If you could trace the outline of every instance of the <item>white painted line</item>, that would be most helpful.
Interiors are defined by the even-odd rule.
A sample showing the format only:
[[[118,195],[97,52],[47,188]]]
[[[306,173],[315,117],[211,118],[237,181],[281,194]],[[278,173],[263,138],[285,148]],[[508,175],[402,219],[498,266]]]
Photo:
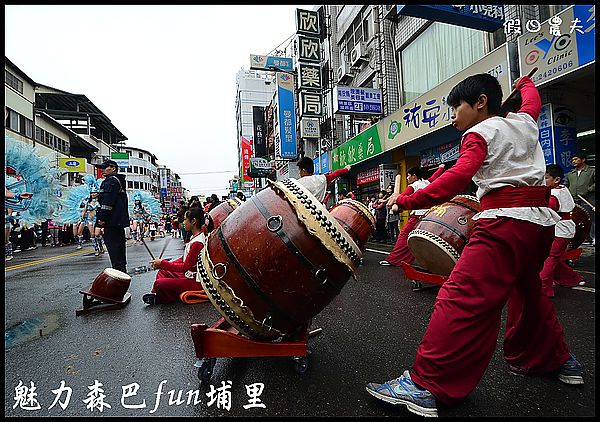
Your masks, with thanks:
[[[390,253],[390,252],[376,250],[374,249],[367,249],[369,248],[365,249],[367,251],[377,253],[384,254],[386,255]]]

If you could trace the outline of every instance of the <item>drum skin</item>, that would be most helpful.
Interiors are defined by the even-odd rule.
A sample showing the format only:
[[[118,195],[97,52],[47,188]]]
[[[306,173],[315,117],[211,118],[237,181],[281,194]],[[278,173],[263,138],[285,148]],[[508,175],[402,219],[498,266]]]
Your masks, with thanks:
[[[458,195],[448,202],[432,207],[422,217],[408,237],[408,248],[421,266],[432,273],[440,275],[449,275],[452,270],[468,240],[474,224],[472,217],[481,210],[479,202],[476,197],[465,195]]]
[[[236,198],[230,198],[224,201],[223,201],[208,213],[213,220],[214,228],[216,228],[236,209],[241,205],[241,201]]]
[[[125,295],[130,285],[131,277],[126,274],[108,267],[108,269],[106,269],[97,276],[93,282],[90,288],[86,293],[103,300],[103,301],[115,303],[122,302]]]
[[[324,206],[311,194],[301,186],[286,179],[287,186],[275,181],[244,203],[244,210],[236,209],[216,230],[212,231],[200,255],[197,276],[212,303],[225,319],[243,334],[262,340],[271,340],[294,335],[307,326],[311,319],[325,308],[340,291],[359,264],[362,254],[358,247],[328,213]],[[294,205],[290,201],[290,196],[294,197]]]
[[[567,250],[575,249],[581,245],[586,239],[589,236],[591,228],[591,221],[590,217],[588,213],[584,208],[579,205],[575,205],[575,208],[570,212],[570,216],[576,224],[576,229],[575,234],[569,245]]]
[[[330,213],[354,240],[361,250],[364,252],[368,240],[375,230],[375,217],[369,212],[368,208],[358,201],[350,199],[344,199],[338,203],[335,207],[330,210]]]

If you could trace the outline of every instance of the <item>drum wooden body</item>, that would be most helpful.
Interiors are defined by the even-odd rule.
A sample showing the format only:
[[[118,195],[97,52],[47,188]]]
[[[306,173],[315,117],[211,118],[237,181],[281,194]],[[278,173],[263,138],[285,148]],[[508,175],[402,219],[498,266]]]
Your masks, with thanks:
[[[570,213],[571,217],[576,224],[576,228],[575,235],[569,244],[568,250],[576,249],[578,247],[586,240],[590,233],[591,227],[591,220],[589,215],[587,211],[582,207],[576,204],[575,207]]]
[[[82,291],[82,293],[88,294],[101,300],[104,302],[114,303],[118,303],[122,302],[131,282],[131,277],[125,273],[111,268],[107,268],[96,277],[88,291]]]
[[[479,202],[476,197],[465,195],[458,195],[446,203],[430,208],[411,232],[407,241],[409,249],[421,266],[432,273],[442,275],[449,275],[452,270],[469,238],[474,222],[471,218],[481,210]]]
[[[212,209],[208,214],[213,219],[214,228],[217,228],[233,211],[243,203],[239,199],[235,198],[229,198],[225,201],[222,201],[219,205]]]
[[[247,336],[263,340],[271,340],[296,334],[338,294],[360,263],[363,254],[353,240],[312,194],[293,179],[287,179],[281,182],[269,182],[269,186],[244,203],[243,210],[237,209],[215,230],[210,235],[199,259],[197,278],[214,306],[229,323]]]
[[[362,251],[364,252],[368,240],[375,230],[376,222],[375,218],[365,205],[358,201],[350,199],[344,199],[338,203],[335,207],[330,210],[330,213],[352,238]]]

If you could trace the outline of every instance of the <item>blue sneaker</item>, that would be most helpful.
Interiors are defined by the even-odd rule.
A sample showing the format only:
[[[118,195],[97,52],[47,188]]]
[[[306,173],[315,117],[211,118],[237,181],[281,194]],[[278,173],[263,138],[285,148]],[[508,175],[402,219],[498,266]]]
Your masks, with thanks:
[[[569,355],[569,359],[562,365],[557,374],[558,379],[562,382],[567,384],[576,385],[584,384],[583,377],[583,372],[581,364],[577,361],[575,356],[570,353]]]
[[[377,398],[392,404],[402,404],[406,405],[408,410],[418,415],[428,417],[438,417],[435,398],[429,391],[418,388],[411,379],[409,371],[405,370],[403,374],[398,378],[394,379],[383,384],[372,383],[368,383],[366,387],[367,392]]]

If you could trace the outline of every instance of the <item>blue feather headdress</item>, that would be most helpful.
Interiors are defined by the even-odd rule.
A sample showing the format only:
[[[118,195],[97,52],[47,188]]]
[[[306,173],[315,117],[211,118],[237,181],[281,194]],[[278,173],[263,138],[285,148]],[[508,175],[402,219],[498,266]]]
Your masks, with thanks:
[[[129,201],[129,213],[131,217],[133,214],[133,208],[136,200],[139,200],[148,213],[152,215],[161,215],[161,207],[160,202],[146,191],[134,191],[131,195]]]
[[[71,224],[79,222],[81,218],[82,209],[81,204],[89,198],[91,191],[88,184],[83,184],[83,185],[65,188],[63,192],[63,196],[61,199],[61,206],[54,216],[54,221],[60,224]]]
[[[20,212],[20,220],[25,223],[38,223],[48,218],[57,210],[59,203],[57,193],[61,188],[60,181],[60,172],[53,164],[50,158],[37,155],[33,147],[10,136],[5,134],[5,166],[11,167],[19,178],[5,178],[5,187],[12,192],[16,193],[29,192],[33,194],[32,199],[19,201],[5,201],[5,206]]]
[[[103,178],[99,179],[96,179],[93,175],[89,174],[86,174],[83,178],[84,181],[86,185],[88,185],[90,192],[99,192],[100,190],[100,186],[102,182],[104,179]]]

